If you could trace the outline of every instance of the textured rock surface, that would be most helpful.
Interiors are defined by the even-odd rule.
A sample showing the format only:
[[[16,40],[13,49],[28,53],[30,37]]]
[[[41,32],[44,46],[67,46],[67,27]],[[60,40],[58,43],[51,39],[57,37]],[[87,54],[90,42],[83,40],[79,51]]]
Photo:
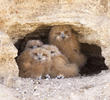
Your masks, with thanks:
[[[15,48],[11,42],[10,42],[9,38],[10,37],[13,41],[14,44],[18,39],[22,38],[27,34],[34,31],[35,30],[40,26],[45,25],[49,26],[67,24],[71,25],[74,30],[78,32],[78,37],[80,42],[84,43],[95,44],[101,47],[102,51],[102,55],[105,57],[105,61],[106,65],[110,68],[110,33],[110,0],[53,0],[40,0],[0,0],[0,30],[1,30],[5,32],[10,36],[8,37],[6,34],[0,32],[0,75],[1,77],[5,77],[10,76],[8,80],[13,76],[17,76],[18,72],[17,66],[15,61],[14,59],[16,56],[17,52]],[[81,100],[110,100],[110,88],[109,90],[110,84],[110,72],[108,71],[97,76],[89,77],[83,78],[85,77],[79,78],[81,77],[71,79],[55,80],[43,80],[38,84],[41,84],[36,86],[37,93],[32,94],[33,89],[36,84],[35,83],[31,84],[32,80],[26,79],[28,80],[19,80],[18,78],[18,84],[15,84],[15,88],[20,92],[20,98],[24,98],[23,97],[27,100],[33,100],[37,98],[41,99],[43,98],[49,100],[53,100],[57,98],[57,100],[62,100],[62,98],[66,98],[66,100],[74,100],[72,99]],[[28,91],[26,94],[24,90]],[[0,100],[4,100],[5,99],[0,99]],[[0,97],[4,97],[2,96],[0,95]],[[31,95],[36,95],[34,96]]]
[[[97,75],[85,77],[77,77],[65,79],[55,79],[37,80],[37,79],[35,80],[27,78],[27,79],[16,78],[15,83],[14,81],[14,85],[12,88],[8,88],[0,84],[0,100],[64,100],[62,99],[67,100],[110,100],[110,71],[103,71],[103,72]]]
[[[11,78],[14,77],[18,76],[18,68],[14,58],[17,56],[17,50],[16,49],[9,38],[8,35],[2,32],[0,32],[0,78],[4,78],[8,81],[10,81]]]
[[[13,40],[14,43],[17,39],[21,38],[27,34],[34,31],[38,27],[41,25],[53,25],[68,24],[73,25],[73,29],[80,33],[79,38],[79,39],[81,42],[85,42],[91,44],[95,44],[99,45],[102,49],[102,53],[105,58],[106,58],[105,62],[108,67],[110,67],[110,55],[109,57],[110,51],[110,46],[109,48],[110,42],[110,36],[109,31],[110,33],[110,28],[109,23],[110,25],[110,18],[109,20],[110,14],[110,9],[109,11],[110,5],[109,6],[110,1],[108,0],[54,0],[54,3],[53,0],[31,0],[31,2],[28,0],[0,0],[0,29],[3,30],[9,34],[9,35]]]
[[[14,89],[19,93],[18,98],[22,100],[110,100],[110,71],[103,71],[103,72],[96,76],[97,75],[85,77],[77,77],[65,79],[57,79],[41,80],[23,79],[18,78],[15,83],[14,85]]]
[[[0,100],[21,100],[19,99],[15,96],[14,95],[18,93],[14,90],[9,88],[7,88],[7,87],[0,84]]]

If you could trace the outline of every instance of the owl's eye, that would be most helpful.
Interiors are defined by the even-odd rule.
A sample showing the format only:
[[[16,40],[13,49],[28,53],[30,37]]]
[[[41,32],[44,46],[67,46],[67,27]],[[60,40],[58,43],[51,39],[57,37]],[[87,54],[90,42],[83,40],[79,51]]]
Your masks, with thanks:
[[[34,47],[32,46],[28,47],[32,49]]]
[[[62,33],[58,32],[55,34],[59,35]]]
[[[43,54],[43,56],[47,56],[47,54]]]
[[[65,31],[65,33],[68,33],[68,31]]]
[[[37,56],[39,54],[35,53],[33,54]]]
[[[78,53],[79,53],[79,50],[78,49],[74,49],[75,52]]]
[[[55,53],[55,51],[51,51],[51,54]]]
[[[37,47],[42,47],[39,45],[37,45]]]

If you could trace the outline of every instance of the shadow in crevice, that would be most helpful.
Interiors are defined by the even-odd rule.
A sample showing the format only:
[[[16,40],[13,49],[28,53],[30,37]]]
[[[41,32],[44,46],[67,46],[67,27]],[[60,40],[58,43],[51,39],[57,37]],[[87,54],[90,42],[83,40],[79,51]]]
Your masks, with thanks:
[[[81,75],[91,75],[100,73],[102,70],[107,70],[108,68],[105,64],[104,62],[105,60],[103,56],[101,54],[101,48],[95,45],[90,45],[86,43],[82,43],[81,46],[82,53],[84,53],[85,54],[87,58],[87,62],[85,66],[83,67],[82,68],[80,72]]]

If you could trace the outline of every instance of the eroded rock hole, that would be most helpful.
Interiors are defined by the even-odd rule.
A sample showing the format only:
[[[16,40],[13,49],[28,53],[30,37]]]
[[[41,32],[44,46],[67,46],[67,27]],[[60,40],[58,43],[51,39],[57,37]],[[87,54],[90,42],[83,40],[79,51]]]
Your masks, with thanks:
[[[107,70],[108,69],[104,62],[105,59],[104,58],[101,54],[101,48],[98,46],[94,45],[90,45],[86,43],[81,43],[81,47],[82,53],[84,53],[85,54],[87,58],[87,62],[84,67],[83,66],[80,72],[81,75],[91,75],[100,73],[102,70]]]
[[[104,70],[108,69],[104,62],[105,58],[104,60],[104,57],[102,57],[101,52],[101,48],[95,45],[90,45],[86,43],[81,43],[81,50],[83,54],[87,57],[87,62],[84,67],[82,67],[81,71],[80,69],[80,74],[83,75],[91,75],[100,73],[103,69]],[[48,35],[51,28],[51,26],[42,26],[38,28],[33,32],[28,34],[22,39],[19,39],[15,44],[15,45],[18,50],[18,55],[23,51],[26,44],[28,40],[37,40],[37,39],[42,41],[44,44],[48,44]]]

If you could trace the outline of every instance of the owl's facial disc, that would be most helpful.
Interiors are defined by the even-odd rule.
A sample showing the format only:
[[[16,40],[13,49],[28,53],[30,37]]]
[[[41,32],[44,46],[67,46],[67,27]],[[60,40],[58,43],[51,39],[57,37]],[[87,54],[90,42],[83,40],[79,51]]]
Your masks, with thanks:
[[[32,49],[41,47],[43,44],[40,40],[29,40],[26,45],[25,48],[26,49]]]
[[[45,61],[46,60],[46,56],[44,54],[38,53],[36,55],[35,53],[34,59],[36,59],[38,61]]]
[[[57,40],[64,40],[68,38],[69,37],[68,34],[65,33],[65,31],[61,31],[61,33],[60,31],[57,37],[56,36]]]

